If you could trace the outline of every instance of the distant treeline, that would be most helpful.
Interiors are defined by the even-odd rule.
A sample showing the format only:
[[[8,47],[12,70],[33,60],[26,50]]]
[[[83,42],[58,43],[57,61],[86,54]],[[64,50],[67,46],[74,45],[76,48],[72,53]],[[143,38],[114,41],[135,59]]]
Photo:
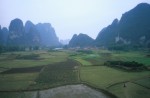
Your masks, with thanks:
[[[137,71],[142,70],[146,70],[147,68],[148,67],[144,66],[145,65],[134,61],[107,61],[103,64],[110,67],[116,67],[128,70],[132,70],[136,71],[137,69]]]
[[[77,52],[88,54],[92,54],[93,52],[90,50],[77,50]]]
[[[150,44],[146,47],[145,47],[141,45],[129,45],[121,44],[117,44],[115,45],[111,45],[107,47],[109,51],[110,50],[117,50],[121,51],[119,50],[123,51],[136,50],[141,50],[146,49],[150,50]]]
[[[21,51],[30,50],[38,50],[39,48],[39,46],[28,46],[30,47],[22,46],[8,46],[0,45],[0,53],[7,52]]]

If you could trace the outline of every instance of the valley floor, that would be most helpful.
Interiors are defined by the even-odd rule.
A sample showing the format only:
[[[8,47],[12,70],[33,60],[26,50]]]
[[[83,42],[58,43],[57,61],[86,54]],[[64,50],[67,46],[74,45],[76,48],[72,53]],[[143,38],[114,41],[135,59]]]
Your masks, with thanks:
[[[143,64],[149,68],[150,66],[150,58],[146,56],[150,53],[146,52],[137,52],[133,51],[127,52],[118,51],[98,50],[90,50],[91,52],[78,51],[72,50],[62,50],[58,51],[38,51],[18,52],[4,53],[0,54],[0,95],[3,98],[17,98],[17,96],[23,96],[23,95],[16,92],[33,91],[47,89],[65,85],[78,84],[85,84],[110,96],[114,98],[113,94],[114,95],[119,98],[149,98],[150,94],[150,70],[134,71],[129,71],[117,68],[108,67],[104,65],[105,62],[110,60],[115,61],[115,60],[128,61],[135,61]],[[85,95],[85,98],[93,98],[94,95]],[[34,98],[42,98],[37,96]],[[27,96],[24,96],[23,98],[27,98]],[[63,96],[60,92],[59,94],[61,95]],[[63,98],[62,96],[58,98]],[[72,96],[68,98],[73,98]],[[51,97],[56,98],[58,97]],[[94,97],[99,98],[101,97]],[[76,94],[79,95],[81,94]]]

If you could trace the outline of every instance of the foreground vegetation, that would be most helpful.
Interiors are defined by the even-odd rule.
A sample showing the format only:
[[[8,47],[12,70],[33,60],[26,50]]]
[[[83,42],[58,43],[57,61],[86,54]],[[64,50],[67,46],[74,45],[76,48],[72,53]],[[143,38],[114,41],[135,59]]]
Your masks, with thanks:
[[[66,61],[57,63],[48,65],[44,67],[44,68],[39,75],[36,80],[35,79],[36,84],[30,86],[31,89],[36,88],[45,88],[49,87],[47,88],[54,87],[63,85],[72,84],[79,83],[78,72],[77,68],[79,67],[78,63],[72,60],[68,60]]]
[[[150,64],[149,52],[134,51],[130,51],[126,52],[120,51],[97,50],[77,50],[79,51],[73,50],[62,50],[60,51],[38,51],[16,52],[12,52],[2,53],[0,56],[0,91],[9,91],[34,90],[41,89],[50,88],[63,85],[71,84],[84,83],[89,85],[95,88],[102,89],[111,93],[115,95],[120,98],[142,98],[140,97],[148,98],[150,95],[150,70],[149,72]],[[122,68],[116,67],[111,67],[118,65],[118,61],[122,63],[121,65],[127,64],[128,62],[133,63],[131,62],[137,62],[133,64],[141,64],[143,69],[136,71],[126,69],[122,71]],[[0,92],[0,95],[8,96],[4,92]],[[109,63],[109,67],[107,64],[104,63]],[[134,70],[134,65],[132,64],[133,68]],[[16,96],[15,94],[12,96]]]
[[[118,97],[121,98],[139,98],[143,97],[145,98],[149,98],[150,94],[149,86],[150,80],[149,81],[150,75],[150,71],[149,71],[145,68],[149,68],[150,66],[150,59],[147,55],[148,53],[146,52],[134,51],[127,52],[117,51],[97,50],[96,50],[92,52],[94,53],[89,54],[81,52],[73,53],[77,55],[71,57],[81,63],[80,72],[81,81],[84,83],[88,83],[88,84],[93,86],[94,87],[104,89],[112,93]],[[131,70],[128,68],[124,68],[121,66],[116,66],[119,64],[114,64],[114,63],[118,63],[118,61],[121,62],[120,65],[123,65],[128,63],[134,66],[130,67],[137,70]],[[139,65],[135,65],[134,67],[135,62],[141,66],[138,69],[137,66]],[[113,63],[113,64],[110,63],[110,61]],[[109,65],[108,67],[108,63],[109,61]],[[141,93],[138,92],[142,91],[141,92]]]
[[[97,87],[107,90],[110,92],[111,92],[116,95],[120,98],[126,98],[124,94],[125,94],[124,91],[121,90],[124,90],[120,88],[127,88],[125,87],[124,87],[124,83],[127,83],[136,82],[136,79],[144,78],[148,78],[150,74],[150,72],[146,71],[140,72],[128,72],[122,71],[108,67],[104,66],[96,66],[94,67],[82,67],[81,70],[81,78],[83,82],[87,82],[91,85]],[[144,97],[145,95],[146,92],[147,96],[149,95],[149,89],[145,88],[146,89],[143,94]],[[118,89],[114,89],[116,90],[116,92],[113,91],[115,90],[110,88],[112,88],[116,86],[118,86],[118,84],[120,85]],[[147,82],[149,82],[149,80],[145,80],[147,81],[144,81],[144,83]],[[132,91],[135,92],[136,92],[136,88],[135,90]],[[125,85],[128,87],[128,84]],[[139,93],[137,93],[138,96],[138,94],[142,95]],[[145,97],[143,98],[147,98],[149,97]],[[129,97],[131,98],[134,96]],[[136,85],[135,83],[134,85]],[[128,93],[127,94],[128,96]]]

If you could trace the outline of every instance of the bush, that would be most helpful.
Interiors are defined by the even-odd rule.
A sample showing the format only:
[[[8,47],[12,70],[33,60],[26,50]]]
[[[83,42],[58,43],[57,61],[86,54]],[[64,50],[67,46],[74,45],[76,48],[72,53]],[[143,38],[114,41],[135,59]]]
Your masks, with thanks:
[[[90,50],[77,50],[77,52],[88,54],[92,54],[93,52]]]
[[[108,61],[104,63],[104,65],[112,67],[116,67],[130,70],[142,70],[147,69],[147,67],[140,63],[133,61]]]
[[[28,55],[20,55],[16,56],[16,59],[20,59],[33,60],[37,60],[39,56],[39,54],[30,54]]]

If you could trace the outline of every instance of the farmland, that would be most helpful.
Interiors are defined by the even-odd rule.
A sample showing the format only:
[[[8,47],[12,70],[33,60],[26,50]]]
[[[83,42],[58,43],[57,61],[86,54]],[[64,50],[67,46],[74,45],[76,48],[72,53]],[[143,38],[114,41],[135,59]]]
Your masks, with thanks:
[[[22,91],[39,90],[48,89],[56,87],[65,85],[78,84],[86,84],[101,91],[101,90],[112,94],[120,98],[140,98],[144,96],[144,98],[148,98],[150,95],[150,73],[149,69],[150,65],[150,58],[147,56],[148,52],[136,51],[130,51],[126,52],[122,51],[95,50],[83,51],[85,50],[79,51],[72,50],[50,51],[41,51],[34,51],[3,53],[0,56],[0,91],[0,95],[5,98],[9,98],[4,90],[15,97],[12,98],[16,98],[15,96],[19,94],[10,92],[13,91]],[[143,70],[134,71],[113,67],[105,66],[104,63],[108,61],[119,61],[130,62],[134,61],[138,63],[142,64],[148,68]]]
[[[72,60],[68,60],[64,62],[61,62],[45,66],[45,67],[41,72],[36,80],[35,79],[36,84],[31,86],[30,88],[32,89],[33,88],[41,88],[45,87],[45,88],[49,87],[53,87],[69,84],[74,84],[79,83],[78,72],[77,68],[80,67],[77,65],[79,64]]]
[[[127,96],[130,98],[141,98],[141,96],[144,96],[144,98],[148,98],[148,97],[150,93],[149,87],[150,79],[149,81],[150,75],[150,71],[146,70],[140,71],[134,71],[123,69],[113,67],[105,66],[104,65],[105,62],[108,61],[121,61],[130,62],[134,61],[143,64],[149,68],[150,66],[150,58],[146,56],[148,52],[132,51],[125,52],[121,51],[116,51],[100,50],[96,50],[92,52],[94,53],[89,54],[83,53],[76,53],[76,55],[71,57],[81,63],[80,72],[81,81],[88,84],[93,86],[94,87],[104,89],[112,93],[118,97],[121,98],[126,98]],[[127,87],[123,87],[125,83]],[[138,92],[141,91],[141,92],[139,95]],[[125,90],[126,88],[126,92]]]

